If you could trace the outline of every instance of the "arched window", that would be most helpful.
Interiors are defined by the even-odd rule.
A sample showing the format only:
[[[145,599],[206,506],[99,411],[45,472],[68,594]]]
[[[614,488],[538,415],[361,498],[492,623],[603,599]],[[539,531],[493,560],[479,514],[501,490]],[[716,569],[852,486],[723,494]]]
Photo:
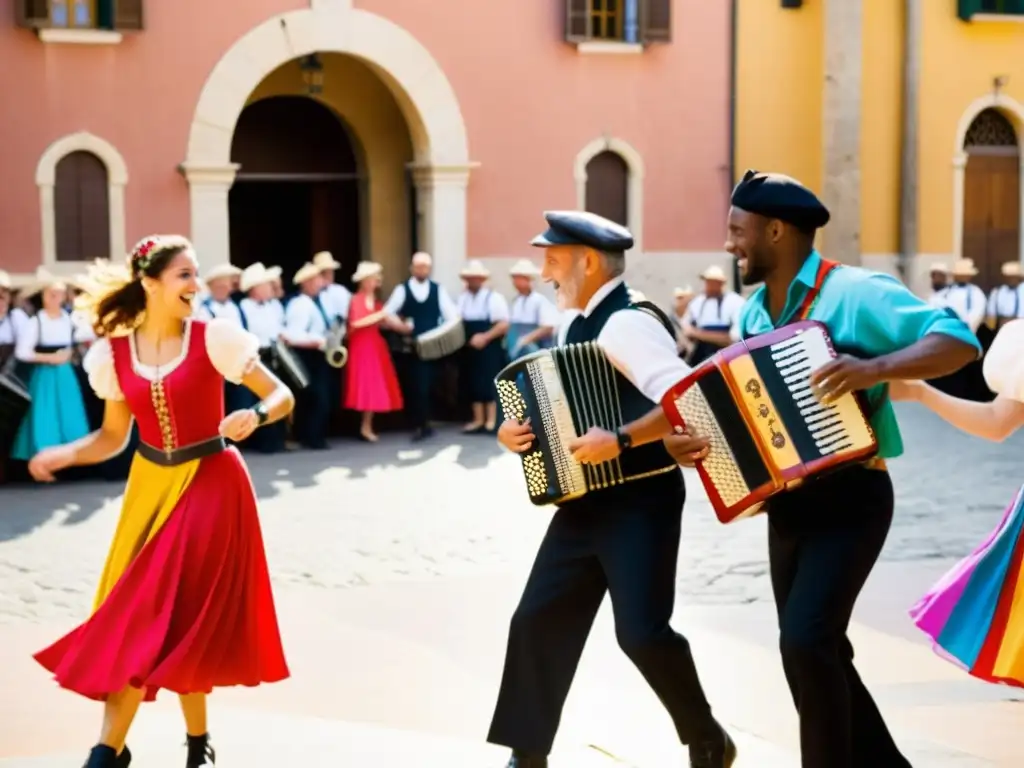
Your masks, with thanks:
[[[629,228],[629,182],[630,170],[623,157],[614,151],[606,150],[595,155],[586,165],[586,178],[585,207],[587,211],[595,213]]]
[[[56,261],[61,262],[91,261],[97,258],[111,258],[110,218],[107,167],[101,159],[91,152],[79,150],[65,155],[56,165],[54,195],[54,207],[56,238]]]

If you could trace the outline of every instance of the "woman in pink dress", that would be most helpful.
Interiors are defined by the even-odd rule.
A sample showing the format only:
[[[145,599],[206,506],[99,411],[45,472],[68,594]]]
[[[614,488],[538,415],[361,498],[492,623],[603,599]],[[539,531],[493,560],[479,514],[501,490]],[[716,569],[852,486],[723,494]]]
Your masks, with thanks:
[[[379,439],[373,430],[373,414],[402,410],[403,399],[388,346],[380,332],[380,324],[390,322],[383,310],[383,305],[377,298],[376,292],[381,283],[382,268],[380,264],[364,261],[359,264],[351,280],[359,287],[350,304],[347,338],[349,358],[346,367],[345,408],[362,412],[360,435],[366,441],[375,442]]]

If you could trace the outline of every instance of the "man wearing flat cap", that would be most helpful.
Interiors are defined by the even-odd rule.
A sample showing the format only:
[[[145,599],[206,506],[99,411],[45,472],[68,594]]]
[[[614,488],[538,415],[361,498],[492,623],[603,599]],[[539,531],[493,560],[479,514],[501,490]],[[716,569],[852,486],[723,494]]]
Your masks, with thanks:
[[[632,449],[628,434],[591,430],[586,441],[578,438],[567,446],[583,462],[595,434],[623,452],[621,464],[625,481],[559,505],[543,541],[510,626],[504,672],[488,741],[513,748],[510,768],[545,768],[574,672],[597,611],[606,593],[612,598],[618,642],[665,705],[681,740],[689,748],[689,764],[696,768],[728,768],[737,757],[734,744],[715,719],[701,686],[688,641],[670,627],[685,488],[679,467],[662,442]],[[557,344],[597,343],[616,370],[612,385],[602,389],[599,381],[581,382],[599,399],[615,392],[616,406],[627,420],[648,412],[667,390],[691,370],[678,356],[671,320],[652,304],[634,301],[623,279],[626,252],[634,243],[629,230],[591,213],[563,211],[546,213],[549,228],[531,243],[545,249],[542,277],[556,286],[559,304],[566,311],[558,332]],[[518,454],[529,449],[541,425],[508,420],[499,427],[498,442]],[[707,444],[681,435],[682,449],[698,453]]]
[[[780,622],[780,645],[785,674],[799,713],[802,768],[908,767],[853,663],[853,649],[846,635],[854,604],[884,544],[893,515],[893,487],[884,461],[902,454],[903,445],[886,383],[893,380],[931,378],[954,371],[975,359],[980,351],[975,335],[951,310],[930,306],[889,275],[829,262],[814,249],[815,232],[829,222],[829,211],[808,188],[786,175],[748,171],[732,193],[725,248],[737,260],[744,285],[763,284],[746,300],[733,335],[744,340],[800,320],[814,320],[826,325],[838,357],[807,375],[818,396],[827,403],[849,392],[860,392],[879,446],[876,458],[838,470],[773,497],[768,509],[770,573]],[[647,424],[627,426],[637,434],[634,443],[660,437],[668,427],[653,428],[659,414],[653,411]]]

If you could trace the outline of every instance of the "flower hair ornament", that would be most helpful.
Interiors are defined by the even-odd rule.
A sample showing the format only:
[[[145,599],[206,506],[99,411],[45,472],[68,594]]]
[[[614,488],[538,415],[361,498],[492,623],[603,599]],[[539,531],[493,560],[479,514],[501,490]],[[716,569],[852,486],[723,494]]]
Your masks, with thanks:
[[[127,259],[130,272],[133,277],[140,277],[146,272],[156,256],[160,253],[169,249],[192,249],[191,243],[186,237],[175,235],[151,235],[141,240],[134,246]]]

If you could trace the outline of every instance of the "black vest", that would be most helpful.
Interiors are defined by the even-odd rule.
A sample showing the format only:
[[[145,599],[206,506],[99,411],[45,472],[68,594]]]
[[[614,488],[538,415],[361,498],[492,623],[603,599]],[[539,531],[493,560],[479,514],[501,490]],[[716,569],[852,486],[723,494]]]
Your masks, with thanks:
[[[626,284],[621,284],[610,292],[588,316],[579,315],[570,325],[565,338],[565,344],[596,341],[605,324],[613,313],[620,311],[650,311],[639,307],[631,302]],[[624,476],[628,477],[653,472],[668,467],[677,468],[676,463],[660,441],[627,450],[621,455],[621,464]],[[637,389],[625,376],[616,371],[615,376],[624,423],[629,423],[647,414],[657,406]],[[588,493],[583,499],[592,499],[599,495],[614,492],[642,493],[646,478],[605,490]],[[649,305],[665,327],[665,331],[674,341],[675,337],[670,331],[671,323],[659,310]]]
[[[418,335],[439,327],[443,321],[440,308],[439,289],[438,284],[433,281],[429,281],[429,291],[425,300],[421,302],[416,300],[411,292],[411,280],[405,283],[405,298],[398,314],[402,317],[413,321],[414,333]]]

